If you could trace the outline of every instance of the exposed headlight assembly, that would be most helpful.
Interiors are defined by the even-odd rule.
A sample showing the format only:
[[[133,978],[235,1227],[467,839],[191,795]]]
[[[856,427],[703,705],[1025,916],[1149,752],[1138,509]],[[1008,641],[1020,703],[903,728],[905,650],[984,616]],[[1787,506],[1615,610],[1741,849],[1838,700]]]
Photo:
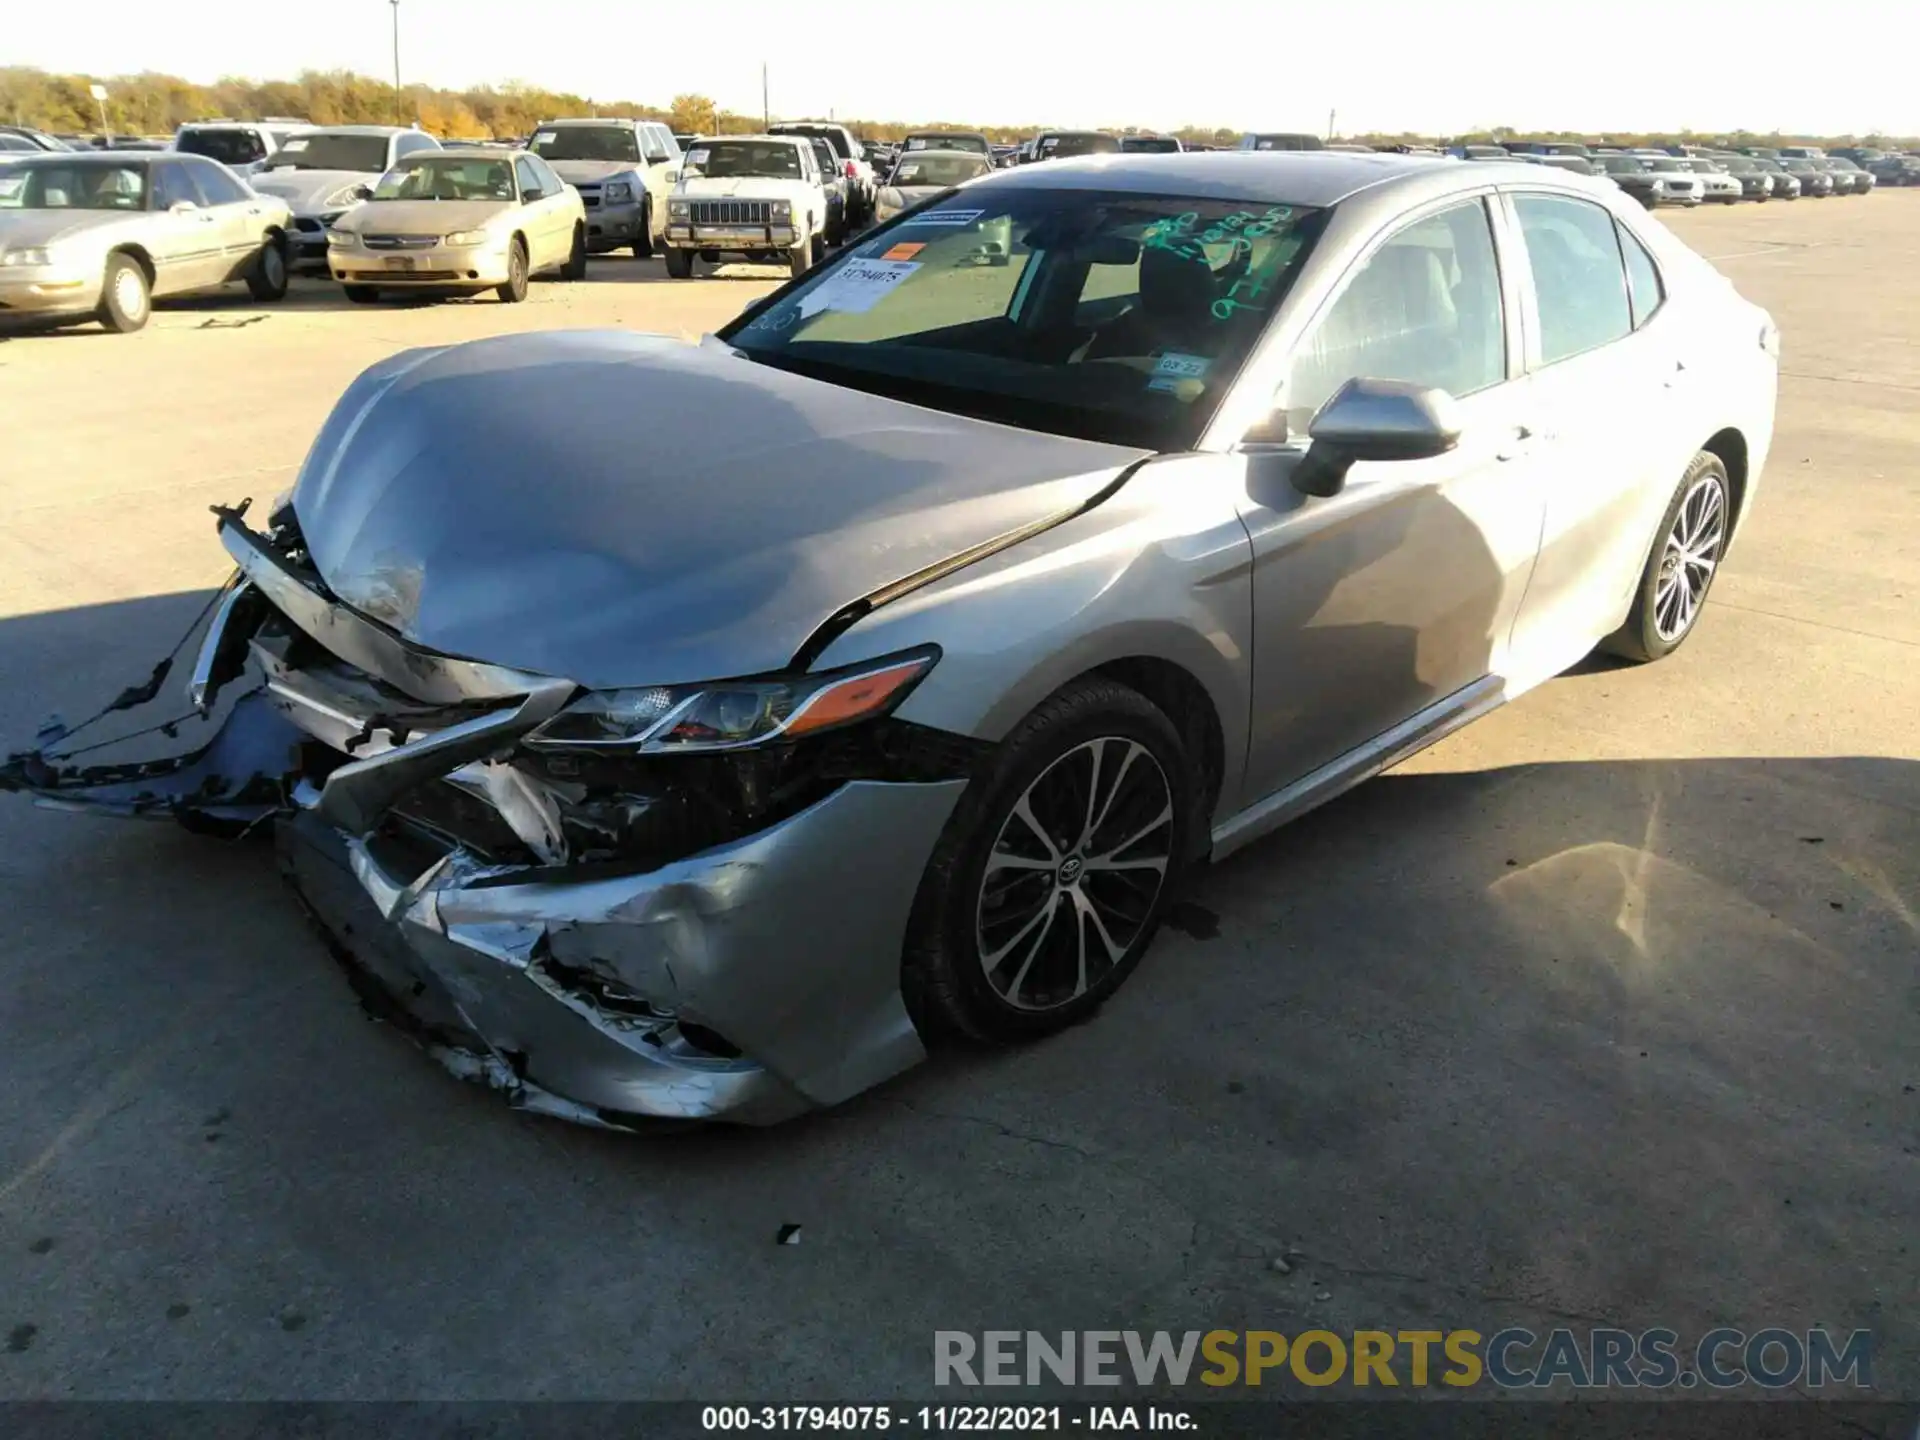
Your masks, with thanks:
[[[690,201],[682,198],[670,198],[668,202],[668,213],[670,218],[677,219],[687,219],[690,215]]]
[[[929,647],[837,671],[695,685],[650,687],[590,693],[528,735],[523,743],[538,748],[613,747],[637,753],[694,753],[743,748],[778,740],[789,740],[884,716],[898,706],[938,660],[938,651]]]
[[[0,254],[0,265],[19,266],[46,266],[52,263],[50,252],[46,248],[29,247],[7,250]]]
[[[327,240],[330,248],[351,248],[358,243],[358,236],[354,231],[329,228],[327,232]]]
[[[486,243],[488,238],[487,232],[479,229],[448,233],[444,238],[444,243],[451,246],[478,246]]]
[[[770,203],[769,214],[775,220],[789,220],[791,216],[791,202],[786,200],[775,200]]]
[[[627,182],[609,182],[603,186],[603,200],[609,204],[629,203],[633,197],[633,186]]]

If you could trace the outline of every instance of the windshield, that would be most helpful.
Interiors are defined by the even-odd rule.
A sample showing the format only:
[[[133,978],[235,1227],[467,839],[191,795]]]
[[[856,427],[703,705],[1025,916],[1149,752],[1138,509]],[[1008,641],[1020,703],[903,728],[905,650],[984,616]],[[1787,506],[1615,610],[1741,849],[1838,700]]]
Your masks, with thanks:
[[[559,126],[538,130],[532,137],[527,148],[547,161],[587,160],[635,163],[642,158],[635,133],[631,127],[611,125],[599,126]]]
[[[0,208],[36,210],[117,210],[140,211],[147,208],[148,184],[145,166],[100,164],[43,164],[21,163],[0,169]]]
[[[686,156],[683,174],[715,179],[749,177],[797,179],[803,175],[798,149],[791,143],[783,141],[742,141],[714,141],[696,145]]]
[[[1067,134],[1048,137],[1042,141],[1042,153],[1055,158],[1065,158],[1104,153],[1116,153],[1119,149],[1119,141],[1114,137],[1103,134]]]
[[[839,129],[832,127],[793,126],[775,126],[770,133],[798,135],[813,138],[825,139],[840,161],[854,157],[844,134]]]
[[[515,201],[517,197],[511,162],[470,156],[441,155],[411,156],[379,179],[372,199],[379,201],[431,199],[453,201],[480,200]]]
[[[908,136],[904,142],[906,151],[935,150],[969,151],[990,156],[991,151],[987,141],[979,135],[931,133]]]
[[[177,151],[204,156],[228,165],[244,165],[266,157],[267,149],[261,139],[253,131],[237,129],[203,129],[185,129],[176,136],[174,147]]]
[[[1124,137],[1121,141],[1121,150],[1130,153],[1178,153],[1181,148],[1177,140],[1164,137],[1135,137]]]
[[[320,132],[290,137],[274,154],[268,168],[272,170],[286,169],[359,172],[376,175],[386,168],[388,141],[387,136]]]
[[[720,334],[722,338],[762,363],[939,408],[1045,431],[1165,450],[1185,449],[1196,441],[1303,264],[1325,212],[1279,203],[1238,203],[1173,196],[987,187],[903,219]]]
[[[908,154],[898,163],[888,182],[892,186],[945,187],[959,184],[988,172],[993,167],[985,157],[930,152],[921,154]]]

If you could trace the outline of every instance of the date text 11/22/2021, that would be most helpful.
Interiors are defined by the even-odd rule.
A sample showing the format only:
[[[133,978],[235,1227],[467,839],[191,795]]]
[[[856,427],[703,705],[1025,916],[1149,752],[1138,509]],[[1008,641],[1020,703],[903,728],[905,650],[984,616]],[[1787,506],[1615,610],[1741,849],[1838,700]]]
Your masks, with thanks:
[[[1030,1432],[1111,1431],[1190,1431],[1197,1428],[1191,1415],[1184,1410],[1154,1406],[1113,1405],[1043,1406],[991,1405],[896,1406],[841,1405],[707,1406],[701,1410],[701,1429],[708,1432],[845,1431],[1002,1434]]]

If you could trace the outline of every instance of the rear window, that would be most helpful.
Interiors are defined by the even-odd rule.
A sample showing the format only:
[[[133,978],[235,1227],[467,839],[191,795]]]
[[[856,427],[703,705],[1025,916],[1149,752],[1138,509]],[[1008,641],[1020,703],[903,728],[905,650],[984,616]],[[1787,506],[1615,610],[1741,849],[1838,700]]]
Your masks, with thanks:
[[[268,152],[264,143],[252,130],[200,128],[184,130],[177,135],[173,148],[184,153],[200,155],[228,165],[245,165],[264,158]]]

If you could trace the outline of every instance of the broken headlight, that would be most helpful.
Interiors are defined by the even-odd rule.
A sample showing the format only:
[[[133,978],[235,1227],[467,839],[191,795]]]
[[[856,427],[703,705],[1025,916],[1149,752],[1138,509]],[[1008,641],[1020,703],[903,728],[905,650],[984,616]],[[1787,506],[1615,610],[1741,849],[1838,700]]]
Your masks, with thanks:
[[[897,707],[938,660],[938,651],[930,647],[830,672],[679,686],[664,686],[594,692],[583,697],[527,736],[523,743],[534,748],[615,747],[646,753],[693,753],[749,747],[778,739],[793,739],[883,716]]]

